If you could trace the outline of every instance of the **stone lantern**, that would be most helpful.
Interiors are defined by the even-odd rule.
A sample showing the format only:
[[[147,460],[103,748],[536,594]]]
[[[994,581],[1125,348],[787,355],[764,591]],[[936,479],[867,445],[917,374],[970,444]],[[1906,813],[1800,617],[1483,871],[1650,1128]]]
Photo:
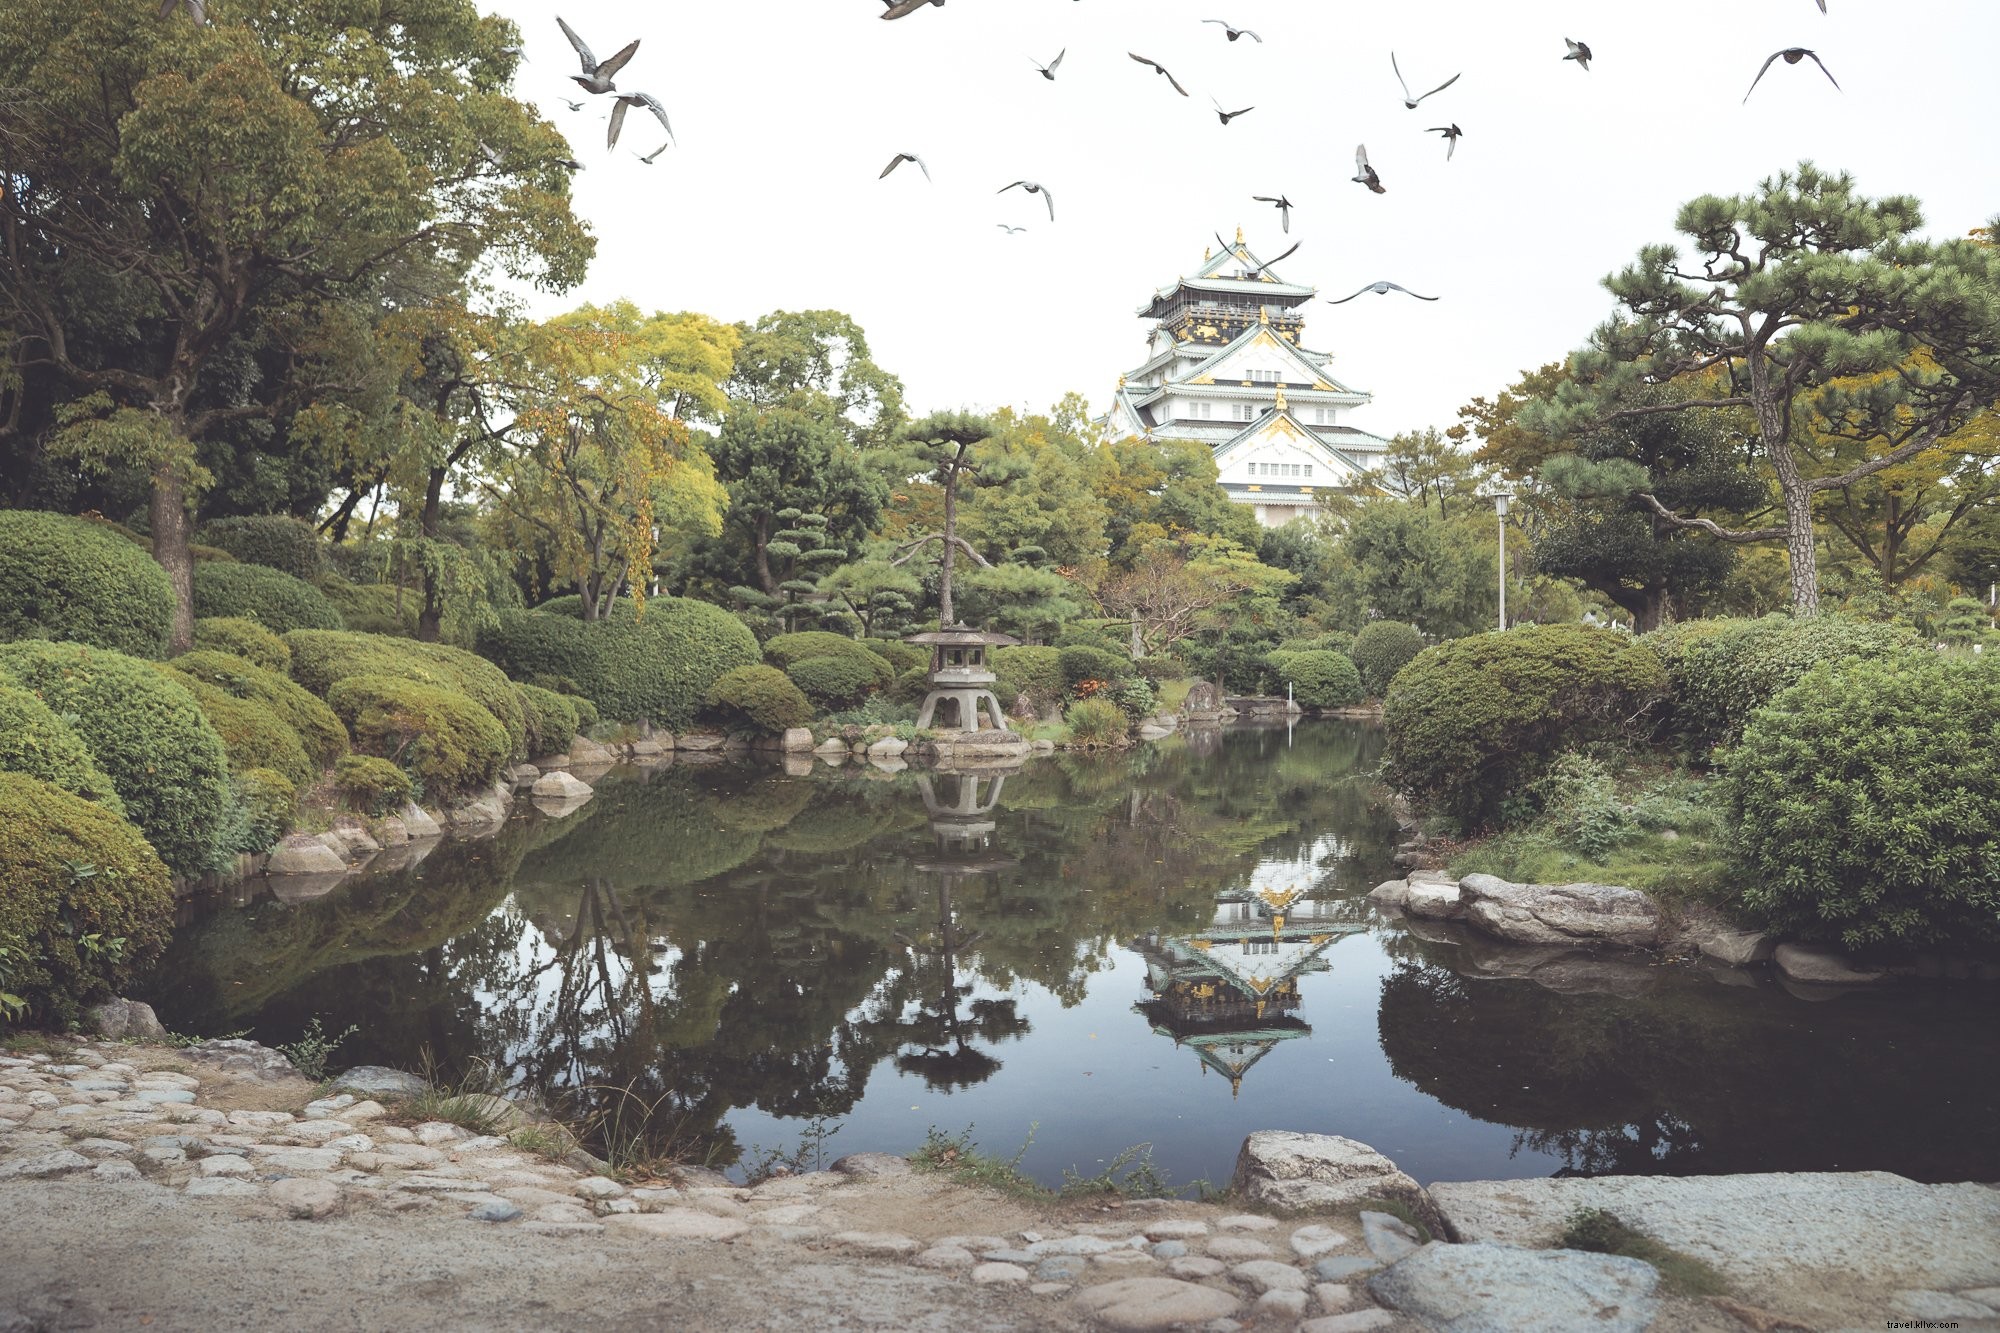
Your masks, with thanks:
[[[1004,634],[977,631],[961,623],[907,637],[907,642],[925,645],[932,649],[930,688],[915,724],[921,730],[936,724],[939,729],[973,733],[988,728],[1005,733],[1009,730],[1003,711],[991,687],[997,679],[986,660],[991,648],[1017,645],[1020,641]]]

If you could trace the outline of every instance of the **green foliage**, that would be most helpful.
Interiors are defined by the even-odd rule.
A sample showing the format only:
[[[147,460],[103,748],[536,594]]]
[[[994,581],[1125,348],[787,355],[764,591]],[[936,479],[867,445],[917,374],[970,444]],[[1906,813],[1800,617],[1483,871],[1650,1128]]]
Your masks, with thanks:
[[[1061,649],[1044,646],[1017,646],[994,649],[988,656],[999,684],[1009,686],[1018,697],[1025,696],[1032,711],[1039,717],[1060,702],[1067,688],[1061,663]]]
[[[947,1134],[933,1125],[927,1130],[925,1141],[910,1157],[911,1167],[920,1172],[941,1174],[961,1185],[1000,1192],[1017,1198],[1035,1200],[1046,1199],[1050,1192],[1019,1166],[1033,1142],[1036,1125],[1032,1123],[1023,1144],[1009,1159],[979,1151],[970,1127],[956,1134]]]
[[[1307,651],[1284,654],[1283,676],[1292,684],[1293,697],[1302,707],[1317,709],[1345,708],[1360,703],[1364,696],[1361,679],[1354,663],[1342,654],[1322,651]]]
[[[313,778],[349,748],[346,730],[325,703],[289,678],[227,653],[198,649],[175,658],[168,664],[176,671],[217,688],[238,699],[260,704],[281,719],[295,734],[313,768]]]
[[[532,757],[567,751],[571,740],[581,729],[579,719],[572,703],[563,694],[529,685],[520,685],[526,731],[526,751]]]
[[[1353,594],[1362,614],[1412,623],[1439,639],[1479,633],[1495,623],[1497,594],[1497,537],[1491,516],[1459,511],[1448,519],[1416,504],[1377,500],[1364,506],[1350,523],[1342,551],[1352,561]]]
[[[1158,697],[1152,682],[1142,676],[1136,676],[1116,683],[1107,695],[1129,718],[1136,720],[1151,715],[1158,703]]]
[[[33,638],[71,640],[147,658],[164,657],[174,605],[173,588],[164,570],[142,550],[99,523],[39,511],[0,510],[0,641]]]
[[[895,666],[871,644],[828,631],[803,631],[775,636],[764,644],[765,661],[786,670],[796,663],[811,658],[831,657],[852,659],[865,665],[879,684],[885,686],[893,680]]]
[[[1670,669],[1674,724],[1687,744],[1697,753],[1736,741],[1753,712],[1819,665],[1853,657],[1888,659],[1908,657],[1925,651],[1922,644],[1907,628],[1829,615],[1798,618],[1781,614],[1736,623],[1708,638],[1685,636],[1668,644],[1680,647],[1677,665]]]
[[[1753,714],[1726,766],[1741,849],[1754,874],[1741,899],[1787,936],[1838,940],[1851,948],[1884,941],[1917,945],[2000,940],[2000,798],[2000,667],[1982,659],[1921,654],[1834,662],[1818,667]]]
[[[344,623],[337,609],[317,588],[285,572],[259,565],[210,562],[196,564],[193,577],[194,605],[196,617],[240,617],[254,621],[279,634],[301,629],[338,630]]]
[[[205,524],[196,535],[202,543],[223,550],[240,562],[277,569],[304,581],[315,582],[325,570],[326,560],[323,542],[311,524],[287,515],[268,514],[221,518]]]
[[[1350,656],[1360,674],[1364,691],[1371,697],[1382,697],[1398,671],[1421,651],[1424,645],[1421,634],[1413,626],[1397,621],[1379,620],[1370,622],[1354,637]]]
[[[524,710],[518,689],[503,670],[476,654],[447,645],[353,632],[303,630],[285,636],[293,654],[292,674],[301,685],[331,702],[331,689],[341,680],[357,675],[392,676],[445,689],[472,699],[488,711],[506,734],[510,754],[519,753],[527,737]]]
[[[1611,774],[1600,761],[1575,751],[1566,751],[1557,756],[1527,789],[1528,799],[1541,811],[1540,819],[1563,845],[1587,857],[1601,858],[1639,833],[1638,827],[1617,795]]]
[[[321,579],[318,586],[340,614],[344,628],[358,632],[415,637],[422,598],[421,592],[386,583],[354,583],[331,573]]]
[[[282,774],[265,768],[250,768],[233,775],[231,781],[234,809],[241,827],[234,850],[255,854],[269,850],[292,824],[297,812],[297,788]]]
[[[1052,642],[1057,649],[1085,646],[1124,656],[1129,645],[1127,637],[1117,629],[1103,624],[1084,621],[1071,621],[1063,626]]]
[[[1070,733],[1070,740],[1073,745],[1090,748],[1119,746],[1125,743],[1130,724],[1125,711],[1109,699],[1087,698],[1072,703],[1065,712],[1064,719]]]
[[[362,814],[381,815],[395,811],[416,798],[417,792],[410,775],[390,760],[374,756],[349,754],[341,757],[334,767],[334,783],[349,806]]]
[[[207,870],[228,796],[228,762],[223,743],[203,715],[193,694],[143,661],[118,653],[78,645],[29,642],[0,645],[0,676],[38,695],[51,710],[65,717],[111,781],[132,820],[171,870],[185,876]]]
[[[186,687],[223,743],[232,774],[256,767],[279,772],[297,787],[309,786],[319,774],[316,766],[310,761],[295,730],[274,711],[255,699],[242,699],[204,680],[176,669],[172,664],[156,664],[162,675]]]
[[[1391,784],[1470,829],[1493,819],[1510,793],[1533,779],[1557,752],[1601,738],[1622,736],[1664,690],[1664,675],[1656,656],[1620,632],[1575,625],[1527,625],[1438,644],[1421,652],[1394,679],[1384,703],[1385,775]]]
[[[328,693],[327,703],[347,725],[356,752],[391,760],[417,777],[428,797],[438,798],[491,785],[514,748],[504,728],[485,707],[453,689],[400,676],[363,674],[337,680]]]
[[[255,621],[239,617],[209,617],[196,620],[194,627],[194,649],[208,650],[241,658],[269,672],[284,676],[289,674],[291,658],[290,649],[279,636]]]
[[[576,731],[586,735],[601,721],[597,707],[590,699],[568,692],[556,691],[561,699],[565,701],[575,713],[577,718]]]
[[[109,776],[100,768],[86,745],[67,721],[48,708],[33,692],[0,682],[0,772],[18,773],[39,779],[123,816],[124,807]]]
[[[929,650],[920,645],[908,643],[899,640],[878,638],[864,641],[866,647],[889,662],[898,675],[915,667],[928,670],[931,657]]]
[[[747,726],[762,733],[773,734],[810,724],[814,712],[806,696],[783,671],[767,665],[751,664],[733,668],[713,681],[706,689],[703,702],[707,711],[727,724]]]
[[[173,896],[167,868],[137,829],[109,809],[23,773],[0,773],[0,938],[8,990],[25,1003],[27,1017],[58,1027],[74,1019],[81,1004],[113,993],[159,954],[173,925]]]
[[[819,711],[835,711],[855,706],[870,694],[882,680],[888,665],[877,658],[873,665],[854,654],[839,656],[808,657],[794,662],[784,672]]]
[[[1353,650],[1357,636],[1337,631],[1325,631],[1306,636],[1290,638],[1280,643],[1275,651],[1293,652],[1312,651],[1336,652],[1353,658]]]
[[[1091,646],[1078,645],[1059,649],[1058,664],[1065,690],[1073,692],[1080,681],[1093,680],[1114,683],[1131,677],[1135,673],[1131,659],[1120,654]]]
[[[1946,615],[1939,637],[1946,645],[1959,650],[1969,650],[1976,645],[1991,643],[1994,637],[1991,617],[1987,607],[1976,598],[1959,597],[1951,600],[1946,607]]]
[[[328,1075],[327,1062],[336,1049],[350,1036],[359,1031],[358,1027],[351,1025],[339,1034],[326,1034],[320,1019],[316,1014],[309,1022],[306,1029],[296,1042],[280,1044],[277,1049],[285,1055],[297,1071],[309,1081],[316,1083],[322,1082]]]

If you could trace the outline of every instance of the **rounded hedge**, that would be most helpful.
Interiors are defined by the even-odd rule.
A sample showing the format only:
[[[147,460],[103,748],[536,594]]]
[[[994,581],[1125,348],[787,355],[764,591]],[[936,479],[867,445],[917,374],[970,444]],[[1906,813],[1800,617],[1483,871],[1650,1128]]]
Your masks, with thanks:
[[[326,575],[315,584],[339,612],[344,627],[352,631],[414,637],[418,628],[421,594],[411,589],[399,589],[393,584],[353,583],[336,575]]]
[[[743,725],[769,735],[810,724],[813,714],[809,700],[784,672],[761,663],[735,667],[712,682],[704,694],[704,705],[711,714],[727,725]]]
[[[1292,653],[1310,651],[1324,651],[1341,653],[1353,659],[1352,649],[1357,640],[1355,636],[1336,631],[1326,631],[1306,636],[1288,639],[1280,643],[1277,650]]]
[[[306,582],[316,580],[326,569],[325,547],[313,525],[287,515],[255,515],[216,519],[204,525],[197,535],[202,543],[227,552],[238,561],[280,570]]]
[[[921,645],[906,643],[901,640],[872,638],[862,641],[867,649],[888,661],[898,675],[911,669],[920,667],[928,670],[931,654],[929,650]]]
[[[1383,620],[1369,623],[1354,637],[1350,657],[1359,673],[1364,691],[1371,697],[1383,697],[1398,671],[1424,649],[1422,636],[1414,626],[1401,622]]]
[[[887,667],[879,658],[872,664],[861,659],[859,653],[840,656],[810,657],[791,663],[784,672],[819,711],[838,711],[858,705],[883,681],[877,666]],[[892,676],[887,683],[894,684]]]
[[[867,663],[880,674],[883,685],[893,681],[895,666],[871,644],[829,631],[801,631],[775,636],[764,644],[764,659],[783,670],[802,660],[823,657],[850,658]]]
[[[187,688],[224,745],[232,775],[257,767],[278,772],[296,787],[310,786],[317,776],[317,768],[308,757],[297,733],[275,712],[258,701],[237,698],[220,687],[176,669],[173,664],[158,664],[156,670]]]
[[[1315,650],[1287,653],[1282,671],[1292,687],[1292,697],[1301,707],[1316,709],[1346,708],[1360,703],[1364,696],[1361,678],[1353,662],[1340,653]]]
[[[1026,695],[1038,714],[1059,701],[1067,689],[1061,662],[1061,650],[1051,646],[1013,646],[994,649],[988,657],[998,681],[1012,687],[1017,695]]]
[[[1134,674],[1131,660],[1114,652],[1086,645],[1076,645],[1058,649],[1058,662],[1064,688],[1073,691],[1080,681],[1092,679],[1113,683],[1127,678]]]
[[[292,675],[303,687],[331,702],[330,693],[337,682],[358,675],[393,676],[441,688],[468,697],[487,709],[508,738],[509,754],[520,753],[526,741],[525,709],[517,686],[493,663],[473,653],[445,645],[389,636],[345,631],[299,630],[285,636],[293,655]]]
[[[526,753],[531,756],[543,756],[567,751],[572,738],[581,730],[577,710],[565,696],[554,691],[531,685],[518,685],[524,709]]]
[[[38,778],[86,800],[93,801],[122,816],[125,811],[113,784],[69,723],[49,709],[34,693],[10,684],[0,684],[0,770]]]
[[[1984,660],[1927,654],[1895,659],[1852,659],[1816,668],[1753,714],[1725,765],[1740,851],[1756,875],[1741,895],[1745,905],[1789,937],[1837,940],[1851,948],[1882,942],[1926,945],[2000,941],[2000,741],[2000,665]]]
[[[577,718],[577,733],[586,734],[601,721],[596,705],[589,699],[572,693],[558,692],[560,697],[572,708]]]
[[[82,1004],[119,992],[130,977],[160,955],[172,926],[173,896],[168,870],[138,829],[109,809],[26,774],[0,772],[0,940],[6,953],[6,989],[28,1001],[30,1021],[60,1027],[75,1019]]]
[[[1776,614],[1756,620],[1731,622],[1727,628],[1704,638],[1682,630],[1684,648],[1670,674],[1674,726],[1695,750],[1734,743],[1754,711],[1818,666],[1850,658],[1881,659],[1905,658],[1928,652],[1924,644],[1906,627],[1825,614],[1804,618]]]
[[[158,658],[165,655],[175,605],[172,585],[165,571],[142,550],[103,525],[42,511],[0,510],[0,641],[27,639],[71,640],[142,657]]]
[[[291,657],[289,648],[277,634],[254,621],[239,617],[211,617],[195,620],[192,644],[195,649],[213,651],[241,658],[268,671],[288,676]]]
[[[193,577],[194,611],[197,617],[237,617],[249,619],[280,635],[298,629],[339,630],[344,623],[337,609],[316,587],[282,571],[260,565],[232,563],[202,563],[195,566]]]
[[[25,642],[0,645],[0,675],[39,696],[52,711],[64,716],[112,782],[131,821],[136,824],[171,871],[181,875],[196,875],[210,868],[228,798],[228,759],[223,743],[188,690],[155,670],[152,664],[122,654],[74,644]]]
[[[342,757],[334,767],[334,782],[347,804],[361,813],[378,815],[397,810],[415,798],[416,790],[410,775],[389,760],[375,756],[350,754]]]
[[[281,719],[296,735],[313,768],[314,777],[349,749],[346,729],[326,704],[287,676],[263,668],[246,659],[218,651],[198,650],[178,656],[168,664],[175,670],[217,688],[238,699],[259,704]]]
[[[507,734],[491,712],[467,696],[443,687],[398,676],[363,674],[340,679],[329,691],[326,702],[347,725],[356,752],[391,760],[406,769],[422,783],[426,798],[435,799],[492,784],[513,749]]]
[[[1385,778],[1424,805],[1450,815],[1468,829],[1491,821],[1505,798],[1530,782],[1555,753],[1593,740],[1626,735],[1665,688],[1658,657],[1621,632],[1572,624],[1529,625],[1452,640],[1423,650],[1395,676],[1384,702]]]

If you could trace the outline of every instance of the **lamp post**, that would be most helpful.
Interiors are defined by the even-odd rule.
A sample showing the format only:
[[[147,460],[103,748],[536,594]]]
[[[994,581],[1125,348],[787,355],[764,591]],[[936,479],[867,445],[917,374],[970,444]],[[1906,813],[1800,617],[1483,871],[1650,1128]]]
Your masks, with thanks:
[[[1501,491],[1494,496],[1499,526],[1499,605],[1498,628],[1504,632],[1507,624],[1506,605],[1505,518],[1507,514],[1510,495]]]

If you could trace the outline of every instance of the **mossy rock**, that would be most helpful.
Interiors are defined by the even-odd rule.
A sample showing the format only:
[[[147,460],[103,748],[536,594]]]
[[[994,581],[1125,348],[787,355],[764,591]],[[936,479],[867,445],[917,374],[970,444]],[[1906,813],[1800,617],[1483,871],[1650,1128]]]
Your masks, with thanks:
[[[151,659],[165,656],[174,609],[173,587],[165,571],[143,550],[107,525],[42,511],[0,510],[0,641],[27,639],[69,640]]]

